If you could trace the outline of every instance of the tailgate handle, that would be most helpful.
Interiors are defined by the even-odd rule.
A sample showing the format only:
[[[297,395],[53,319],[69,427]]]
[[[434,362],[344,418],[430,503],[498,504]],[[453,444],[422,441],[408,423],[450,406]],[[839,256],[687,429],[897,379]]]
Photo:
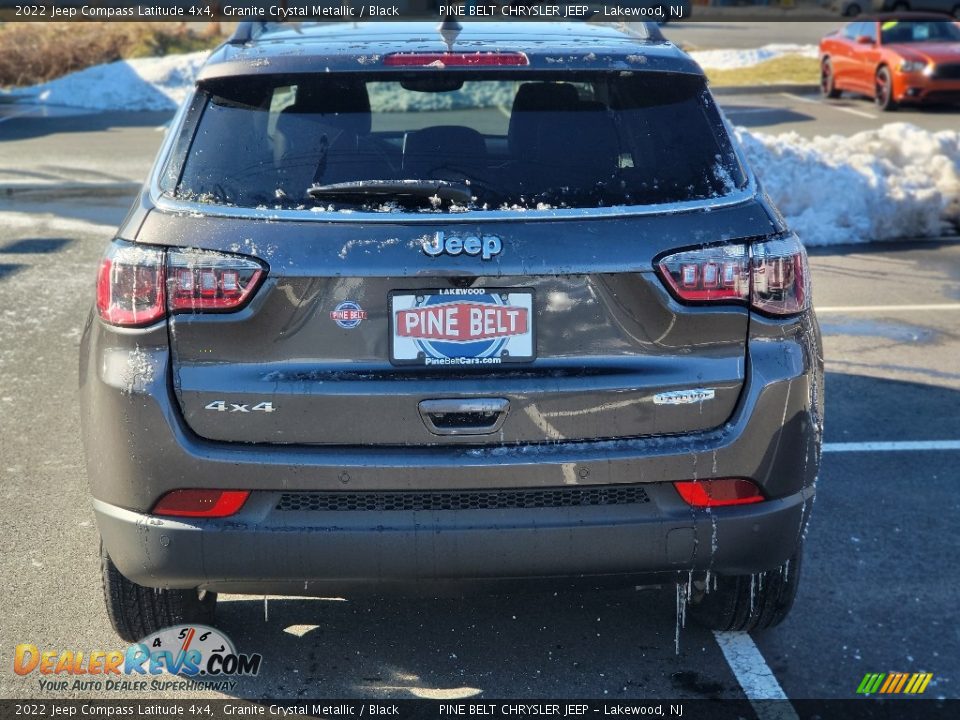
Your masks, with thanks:
[[[431,433],[438,435],[483,435],[497,432],[501,427],[509,411],[509,400],[501,398],[472,398],[468,399],[448,399],[424,400],[419,403],[419,412],[426,426]]]

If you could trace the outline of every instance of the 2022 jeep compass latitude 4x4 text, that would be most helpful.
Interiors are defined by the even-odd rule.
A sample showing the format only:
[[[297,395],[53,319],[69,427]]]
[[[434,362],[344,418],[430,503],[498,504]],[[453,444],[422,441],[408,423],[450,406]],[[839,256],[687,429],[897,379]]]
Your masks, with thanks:
[[[213,53],[175,120],[146,187],[104,255],[81,351],[82,416],[89,477],[99,530],[107,611],[119,635],[132,640],[177,622],[210,620],[218,593],[337,594],[436,591],[441,585],[500,590],[524,584],[684,582],[693,615],[712,628],[754,629],[779,623],[792,605],[820,453],[822,358],[805,251],[761,189],[722,119],[697,65],[649,26],[627,33],[604,25],[478,23],[444,39],[432,25],[242,26],[233,39]]]

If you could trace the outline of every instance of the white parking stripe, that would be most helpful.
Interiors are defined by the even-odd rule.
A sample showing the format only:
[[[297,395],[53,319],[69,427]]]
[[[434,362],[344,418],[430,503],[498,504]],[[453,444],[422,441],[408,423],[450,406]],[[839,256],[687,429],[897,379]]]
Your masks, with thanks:
[[[759,114],[768,114],[782,111],[778,108],[745,108],[729,107],[724,110],[727,115],[736,115]]]
[[[787,697],[749,634],[744,632],[715,632],[714,635],[725,658],[748,700],[750,700],[759,720],[798,720],[798,716],[790,703],[786,702],[774,704],[761,702],[772,700],[788,701]]]
[[[807,103],[816,104],[821,104],[821,102],[817,96],[812,96],[808,97],[799,95],[793,93],[785,92],[781,92],[780,95],[785,97]]]
[[[825,443],[822,448],[824,453],[837,452],[884,452],[960,450],[960,440],[935,440],[933,441],[899,441],[877,442]]]
[[[960,309],[960,303],[941,303],[936,304],[892,305],[852,306],[836,306],[814,307],[817,313],[863,313],[888,312],[956,311]]]
[[[835,110],[849,114],[865,118],[876,120],[880,118],[876,115],[855,109],[836,106],[827,105]]]

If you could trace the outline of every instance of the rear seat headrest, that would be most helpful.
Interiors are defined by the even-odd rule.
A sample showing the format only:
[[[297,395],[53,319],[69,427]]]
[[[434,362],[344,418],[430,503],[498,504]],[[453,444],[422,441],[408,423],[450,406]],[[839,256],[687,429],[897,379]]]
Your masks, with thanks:
[[[529,152],[539,133],[541,118],[532,113],[570,111],[578,109],[579,97],[576,87],[568,83],[530,82],[520,85],[513,102],[508,131],[508,147],[514,155],[521,156]]]
[[[529,82],[521,85],[518,90],[514,99],[512,110],[514,112],[564,110],[571,109],[579,102],[579,96],[575,86],[568,83]]]
[[[368,134],[371,129],[371,107],[366,85],[362,82],[332,81],[327,80],[305,84],[298,85],[296,100],[292,105],[284,109],[282,113],[308,113],[322,116],[325,121],[334,120],[339,115],[348,115],[344,123],[335,123],[348,125],[350,129],[358,134]]]
[[[465,171],[481,169],[485,166],[487,151],[485,139],[477,130],[468,127],[447,125],[443,126],[433,126],[406,133],[403,148],[403,169],[409,171],[413,177],[428,176],[442,167],[455,168]]]

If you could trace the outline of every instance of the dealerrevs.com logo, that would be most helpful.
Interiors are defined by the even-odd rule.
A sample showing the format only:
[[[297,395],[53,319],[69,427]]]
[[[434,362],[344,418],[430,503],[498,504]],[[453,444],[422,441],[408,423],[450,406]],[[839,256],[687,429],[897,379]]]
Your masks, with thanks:
[[[235,678],[258,675],[262,661],[262,655],[238,653],[232,641],[220,631],[204,625],[181,625],[163,629],[122,650],[42,650],[34,644],[25,643],[16,646],[14,656],[14,673],[24,677],[36,677],[41,691],[49,692],[82,690],[116,692],[178,690],[202,688],[223,691],[233,690],[238,685]]]

